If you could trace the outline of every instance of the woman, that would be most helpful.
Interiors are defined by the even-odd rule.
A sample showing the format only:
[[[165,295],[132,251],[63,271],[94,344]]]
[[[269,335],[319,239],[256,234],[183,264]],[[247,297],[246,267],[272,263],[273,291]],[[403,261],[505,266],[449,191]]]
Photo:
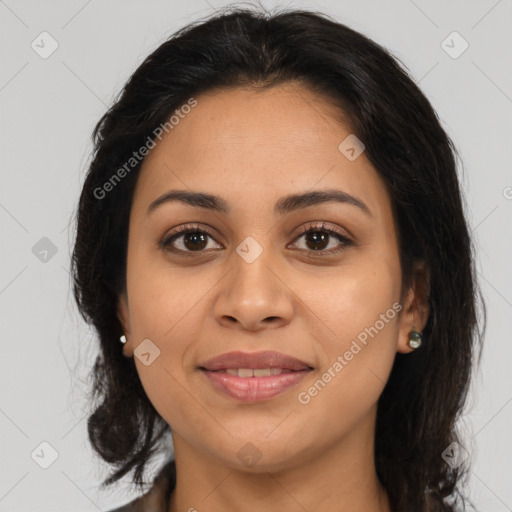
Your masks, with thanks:
[[[96,402],[87,426],[94,450],[116,470],[102,485],[109,486],[133,470],[135,484],[142,493],[146,468],[153,455],[164,454],[167,460],[148,493],[117,511],[154,510],[174,512],[180,510],[394,511],[454,511],[465,504],[459,485],[468,468],[467,452],[458,439],[455,423],[463,408],[479,341],[473,248],[463,210],[453,146],[427,99],[390,54],[369,39],[322,14],[293,10],[274,14],[234,8],[182,29],[157,49],[138,68],[94,131],[95,150],[80,199],[73,265],[76,300],[85,319],[97,329],[101,350],[94,369],[93,397]]]

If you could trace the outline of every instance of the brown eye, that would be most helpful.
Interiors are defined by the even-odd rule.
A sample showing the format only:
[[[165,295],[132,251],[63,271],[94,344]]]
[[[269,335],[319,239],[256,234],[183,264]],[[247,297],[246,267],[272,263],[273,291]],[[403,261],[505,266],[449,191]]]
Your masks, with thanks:
[[[306,244],[309,249],[316,250],[323,250],[328,245],[329,239],[331,235],[325,232],[317,231],[309,231],[304,235],[306,238]]]
[[[186,248],[193,251],[198,250],[204,249],[207,244],[207,239],[208,235],[205,236],[205,234],[199,231],[194,231],[190,232],[183,233],[183,243]]]
[[[205,252],[204,250],[208,248],[223,247],[219,244],[213,244],[213,247],[208,247],[209,239],[215,240],[210,232],[205,229],[194,226],[189,226],[181,226],[172,233],[164,238],[160,245],[165,249],[175,253],[198,253]]]
[[[310,224],[304,227],[300,236],[296,238],[296,241],[304,238],[304,244],[298,248],[313,254],[308,254],[308,255],[315,256],[334,254],[338,253],[344,250],[349,246],[354,245],[352,241],[342,234],[332,229],[326,228],[323,222],[319,225]],[[297,246],[297,241],[293,244]],[[316,251],[318,254],[314,254]]]
[[[317,225],[311,223],[302,229],[302,233],[297,237],[292,245],[305,252],[309,256],[313,257],[333,255],[342,251],[348,247],[354,245],[349,238],[335,230],[325,227],[324,223]],[[207,228],[193,225],[185,225],[177,228],[163,239],[159,245],[164,249],[179,255],[190,256],[195,254],[207,253],[209,249],[221,249],[224,247],[216,241],[213,235]],[[298,244],[298,240],[304,238],[303,244]]]

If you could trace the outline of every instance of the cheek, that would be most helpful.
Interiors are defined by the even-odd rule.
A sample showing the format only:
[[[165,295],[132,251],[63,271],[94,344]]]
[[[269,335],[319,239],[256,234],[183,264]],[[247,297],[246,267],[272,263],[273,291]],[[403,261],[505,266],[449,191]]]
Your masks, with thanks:
[[[324,432],[326,436],[336,436],[343,432],[348,432],[375,407],[389,377],[396,354],[398,335],[398,319],[401,306],[398,301],[398,289],[392,274],[388,272],[373,272],[363,275],[353,272],[336,287],[332,286],[325,296],[330,301],[319,315],[335,334],[323,338],[317,337],[322,354],[321,364],[315,380],[308,386],[297,390],[297,409],[307,418],[312,437],[315,431],[325,430],[325,425],[337,425],[334,429]],[[337,300],[338,307],[332,305]]]
[[[317,315],[318,321],[328,327],[328,336],[330,343],[338,343],[343,344],[357,337],[359,333],[372,326],[378,321],[379,331],[383,328],[381,317],[391,308],[392,310],[385,320],[393,320],[396,316],[393,304],[399,302],[401,281],[398,261],[385,260],[374,258],[357,258],[337,270],[329,277],[316,282],[316,288],[321,291],[317,293],[311,293],[312,283],[303,281],[303,287],[298,293],[304,297],[306,302]]]
[[[184,271],[170,268],[153,256],[142,257],[142,251],[128,259],[128,290],[130,309],[130,323],[135,349],[142,340],[150,339],[154,346],[149,344],[149,351],[159,354],[150,365],[145,365],[142,358],[134,357],[140,379],[147,396],[157,411],[169,424],[176,425],[186,424],[185,429],[190,428],[196,416],[200,417],[204,412],[186,389],[187,376],[183,367],[183,360],[194,341],[201,338],[201,318],[205,317],[204,306],[209,293],[218,279],[198,267],[194,270]]]
[[[374,258],[360,259],[339,269],[335,277],[322,283],[322,294],[310,295],[305,301],[318,316],[317,326],[326,335],[315,337],[322,352],[318,386],[309,393],[307,389],[303,402],[322,394],[322,398],[315,399],[317,407],[331,403],[348,412],[366,409],[376,402],[389,376],[397,350],[399,314],[402,308],[399,302],[401,281],[398,255],[396,259]]]
[[[177,432],[191,433],[198,443],[208,436],[207,426],[213,427],[205,416],[204,407],[194,394],[187,390],[187,381],[180,368],[173,368],[168,362],[177,358],[171,358],[171,353],[167,352],[157,359],[150,367],[146,367],[137,361],[137,370],[144,390],[150,402],[163,420]]]
[[[204,300],[215,284],[216,280],[207,269],[199,266],[186,268],[173,267],[163,256],[156,251],[152,252],[148,250],[133,251],[133,255],[129,256],[127,272],[128,288],[128,295],[130,299],[130,308],[131,326],[136,338],[146,337],[157,340],[161,343],[173,337],[177,329],[192,328],[196,323],[192,321],[194,310],[200,309]],[[181,345],[179,340],[172,347],[178,349]]]

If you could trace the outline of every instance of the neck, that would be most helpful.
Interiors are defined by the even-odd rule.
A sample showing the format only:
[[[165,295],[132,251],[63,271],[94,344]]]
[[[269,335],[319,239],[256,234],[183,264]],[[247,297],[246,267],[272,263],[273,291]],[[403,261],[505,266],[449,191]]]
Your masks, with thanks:
[[[259,512],[263,510],[283,510],[294,512],[313,510],[320,512],[336,510],[344,512],[390,512],[387,495],[379,481],[375,470],[373,436],[375,423],[367,418],[344,438],[321,453],[316,452],[314,457],[304,457],[301,463],[279,471],[250,472],[233,468],[198,452],[178,434],[173,431],[177,474],[176,487],[171,497],[169,512],[207,510],[211,512],[230,510],[243,510],[247,512]]]

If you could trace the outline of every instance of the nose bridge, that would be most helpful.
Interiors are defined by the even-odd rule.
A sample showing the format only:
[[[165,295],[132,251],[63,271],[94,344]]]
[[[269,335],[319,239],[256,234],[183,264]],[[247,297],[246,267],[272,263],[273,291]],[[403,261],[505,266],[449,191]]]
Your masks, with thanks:
[[[232,259],[234,269],[235,291],[243,296],[244,300],[250,300],[251,295],[253,297],[271,295],[274,290],[275,285],[274,281],[275,277],[269,269],[275,259],[271,253],[272,249],[268,243],[264,247],[257,242],[253,237],[248,237],[238,245]]]
[[[218,321],[232,325],[235,321],[248,329],[255,329],[271,322],[277,326],[290,321],[293,310],[290,292],[280,279],[275,275],[278,271],[275,264],[276,259],[272,252],[270,237],[260,237],[262,244],[252,236],[246,237],[236,248],[230,256],[230,264],[232,271],[222,287],[215,305],[215,315]]]

